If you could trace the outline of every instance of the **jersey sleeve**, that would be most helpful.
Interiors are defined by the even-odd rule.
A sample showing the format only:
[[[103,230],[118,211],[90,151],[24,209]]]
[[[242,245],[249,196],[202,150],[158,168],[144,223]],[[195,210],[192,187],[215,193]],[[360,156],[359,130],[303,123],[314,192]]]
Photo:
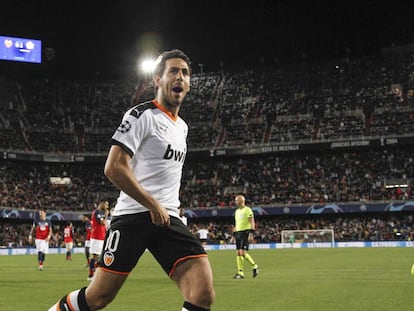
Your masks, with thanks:
[[[129,153],[131,157],[135,154],[139,147],[141,143],[145,138],[151,131],[151,127],[152,121],[149,110],[147,114],[146,110],[140,111],[135,107],[126,112],[124,116],[121,124],[114,133],[112,137],[112,144],[120,145],[123,149]]]
[[[248,214],[247,212],[247,217],[250,218],[254,217],[254,214],[252,208],[249,207]]]
[[[96,210],[95,215],[94,213],[95,221],[96,219],[99,224],[100,222],[100,220],[104,218],[104,215],[102,211],[100,210]]]

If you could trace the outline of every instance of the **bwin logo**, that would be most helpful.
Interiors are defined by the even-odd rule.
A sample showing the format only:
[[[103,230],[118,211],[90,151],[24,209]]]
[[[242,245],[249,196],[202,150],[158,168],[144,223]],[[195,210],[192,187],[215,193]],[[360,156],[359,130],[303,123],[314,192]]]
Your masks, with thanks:
[[[182,162],[183,164],[185,159],[186,153],[184,152],[175,150],[171,148],[171,144],[169,144],[163,158],[168,160],[172,159],[175,161]]]

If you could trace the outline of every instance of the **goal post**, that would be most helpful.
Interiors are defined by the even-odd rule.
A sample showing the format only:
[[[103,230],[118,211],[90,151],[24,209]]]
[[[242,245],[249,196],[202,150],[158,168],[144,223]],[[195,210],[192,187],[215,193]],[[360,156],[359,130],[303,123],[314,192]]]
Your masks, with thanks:
[[[281,233],[281,243],[320,243],[326,242],[334,244],[334,229],[315,229],[313,230],[283,230]]]

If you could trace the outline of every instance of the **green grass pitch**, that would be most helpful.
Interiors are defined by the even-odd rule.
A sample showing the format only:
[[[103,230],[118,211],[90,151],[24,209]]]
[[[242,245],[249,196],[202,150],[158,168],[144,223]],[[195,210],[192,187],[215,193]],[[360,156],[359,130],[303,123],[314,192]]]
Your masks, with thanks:
[[[236,271],[235,250],[209,251],[209,256],[214,272],[214,281],[217,297],[212,310],[281,311],[365,311],[369,310],[402,311],[414,310],[414,277],[410,273],[411,266],[414,262],[414,248],[335,248],[333,249],[291,249],[251,250],[250,254],[260,266],[260,274],[256,279],[252,279],[250,267],[246,264],[246,279],[238,280],[232,278]],[[37,271],[37,257],[33,255],[9,256],[0,256],[0,310],[39,311],[46,310],[67,292],[87,285],[87,268],[83,267],[85,260],[83,254],[75,254],[71,262],[65,261],[65,254],[59,255],[47,255],[44,272]],[[177,288],[162,271],[150,254],[146,252],[116,298],[105,310],[126,311],[180,310],[183,300]]]

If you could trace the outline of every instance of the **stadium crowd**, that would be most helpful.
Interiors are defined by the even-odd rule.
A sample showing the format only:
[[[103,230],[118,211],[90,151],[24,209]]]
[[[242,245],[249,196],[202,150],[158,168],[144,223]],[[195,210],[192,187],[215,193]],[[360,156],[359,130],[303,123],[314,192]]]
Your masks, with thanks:
[[[261,68],[234,73],[213,73],[195,74],[187,103],[181,108],[181,115],[189,124],[188,150],[242,146],[269,145],[277,143],[332,141],[345,138],[353,140],[368,137],[394,137],[414,135],[414,52],[396,51],[354,60],[350,59]],[[382,146],[376,149],[304,153],[300,152],[283,155],[265,154],[186,161],[181,198],[185,208],[202,208],[231,206],[235,192],[248,192],[256,205],[275,204],[393,200],[404,200],[413,198],[409,180],[413,177],[412,146],[387,148]],[[111,135],[120,122],[116,117],[131,104],[131,98],[138,102],[151,96],[152,89],[150,81],[142,80],[137,87],[131,80],[79,82],[46,79],[15,81],[3,77],[0,82],[4,94],[0,108],[0,149],[7,151],[69,153],[103,154],[107,152]],[[116,191],[102,174],[103,163],[76,164],[1,160],[0,165],[2,187],[0,191],[0,206],[33,209],[41,206],[54,210],[89,210],[100,194]],[[71,177],[70,186],[55,186],[50,184],[49,177]],[[387,182],[398,179],[409,184],[406,188],[386,188]]]
[[[414,54],[412,50],[396,48],[378,55],[355,59],[349,58],[338,60],[250,69],[235,73],[225,72],[194,74],[191,91],[179,114],[189,125],[188,147],[191,151],[284,144],[377,138],[414,137]],[[235,193],[247,193],[252,205],[276,205],[335,202],[364,202],[414,199],[410,181],[414,177],[413,144],[333,151],[296,152],[277,154],[240,155],[206,159],[188,158],[185,164],[181,192],[182,205],[186,208],[232,207]],[[150,82],[144,79],[137,84],[130,80],[108,81],[74,81],[53,79],[49,77],[17,80],[2,76],[0,80],[0,150],[4,152],[22,152],[28,154],[107,154],[110,138],[120,122],[118,118],[127,107],[152,96],[153,88]],[[19,161],[4,157],[0,162],[0,206],[9,208],[90,211],[94,208],[94,204],[101,196],[116,198],[117,191],[102,174],[103,163],[98,161],[91,163],[32,161]],[[334,228],[336,240],[375,240],[412,239],[413,218],[409,214],[393,218],[385,215],[367,217],[302,219],[258,219],[257,242],[279,242],[281,230],[300,228]],[[0,222],[0,246],[27,245],[26,239],[30,224]],[[231,235],[229,223],[219,221],[209,223],[211,240],[227,243]],[[51,246],[61,245],[61,230],[56,223]],[[83,228],[77,225],[75,244],[83,244]],[[71,178],[67,184],[51,183],[51,177]],[[406,183],[404,187],[386,187],[396,181]],[[190,226],[195,233],[198,225],[190,222]]]
[[[314,141],[333,139],[412,134],[414,113],[414,53],[410,50],[396,49],[387,53],[356,59],[349,58],[315,63],[305,63],[250,69],[234,73],[227,72],[197,73],[193,75],[191,91],[180,112],[182,118],[188,122],[190,130],[188,140],[189,149],[251,145],[309,140]],[[109,139],[121,121],[117,117],[132,104],[131,97],[136,103],[152,97],[153,85],[144,79],[137,84],[131,80],[105,81],[83,81],[61,80],[50,78],[17,80],[2,76],[0,83],[3,95],[0,99],[0,148],[6,150],[23,150],[29,152],[77,153],[82,152],[107,152]]]
[[[265,155],[224,158],[219,161],[213,159],[190,161],[185,165],[181,195],[182,206],[186,208],[219,208],[233,206],[234,195],[238,192],[249,193],[250,201],[255,205],[275,205],[303,203],[350,202],[361,202],[414,199],[410,181],[414,174],[413,147],[375,150],[356,150],[344,152],[330,153],[276,155]],[[102,172],[103,163],[64,163],[18,162],[4,159],[0,164],[0,206],[14,208],[35,209],[41,207],[51,210],[93,210],[93,204],[101,196],[115,198],[118,192],[106,179]],[[63,177],[70,177],[70,182],[66,185],[54,185],[49,181],[52,176]],[[408,187],[387,188],[387,183],[395,180],[406,182]]]

